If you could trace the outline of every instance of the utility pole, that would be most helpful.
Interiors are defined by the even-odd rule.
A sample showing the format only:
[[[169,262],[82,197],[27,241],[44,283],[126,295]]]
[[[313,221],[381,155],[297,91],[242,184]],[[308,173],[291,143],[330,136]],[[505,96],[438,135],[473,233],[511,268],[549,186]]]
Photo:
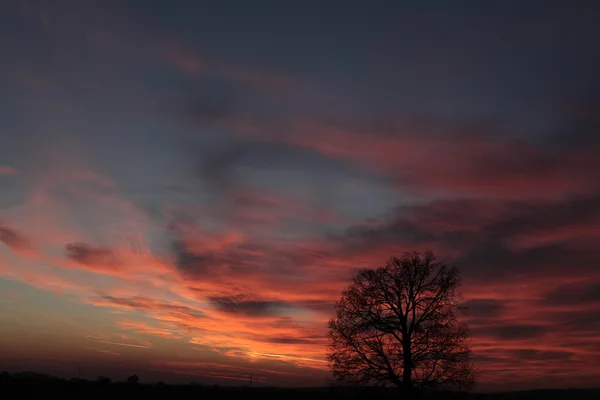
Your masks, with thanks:
[[[250,375],[249,384],[250,389],[252,386],[253,381],[253,377],[254,376]]]

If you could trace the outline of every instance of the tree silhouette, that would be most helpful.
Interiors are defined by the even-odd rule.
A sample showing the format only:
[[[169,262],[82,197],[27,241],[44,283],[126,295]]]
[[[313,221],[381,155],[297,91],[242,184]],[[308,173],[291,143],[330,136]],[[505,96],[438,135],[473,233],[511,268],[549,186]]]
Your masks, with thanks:
[[[98,382],[96,383],[107,385],[112,383],[112,380],[110,378],[103,376],[99,376],[96,381]]]
[[[462,310],[456,291],[460,284],[458,269],[437,261],[431,252],[424,253],[406,253],[400,258],[392,257],[385,266],[361,270],[336,304],[336,317],[329,321],[329,332],[330,344],[328,357],[335,382],[366,385],[395,385],[409,391],[415,388],[448,388],[469,389],[474,382],[470,351],[467,345],[468,333],[466,326],[456,319],[456,311]]]
[[[133,375],[127,378],[127,383],[131,385],[137,385],[139,383],[139,379],[138,375]]]
[[[4,372],[0,373],[0,383],[5,382],[6,382],[10,381],[11,377],[10,373],[6,371],[2,371]]]

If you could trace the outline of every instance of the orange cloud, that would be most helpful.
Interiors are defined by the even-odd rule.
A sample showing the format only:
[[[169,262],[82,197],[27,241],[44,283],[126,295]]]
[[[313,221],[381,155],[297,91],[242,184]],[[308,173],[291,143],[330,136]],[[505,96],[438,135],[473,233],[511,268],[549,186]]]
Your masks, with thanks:
[[[598,326],[591,317],[599,312],[592,283],[600,281],[600,276],[592,274],[598,259],[592,246],[597,235],[598,203],[592,198],[528,200],[503,198],[437,199],[399,207],[384,220],[353,224],[341,217],[304,201],[248,187],[228,191],[231,212],[216,216],[204,205],[165,207],[165,223],[159,224],[123,196],[112,179],[87,171],[48,175],[34,182],[27,202],[11,211],[28,236],[5,223],[0,238],[12,250],[24,249],[19,237],[37,250],[30,260],[15,250],[1,266],[1,274],[56,293],[76,295],[81,301],[115,312],[115,326],[134,335],[209,349],[231,366],[249,362],[262,366],[282,363],[309,376],[325,377],[327,368],[325,356],[327,320],[332,314],[332,305],[358,268],[379,265],[389,255],[410,249],[433,250],[462,268],[465,275],[464,295],[473,312],[464,317],[472,327],[472,342],[482,376],[490,382],[500,382],[497,374],[521,383],[517,373],[525,365],[527,379],[534,380],[583,369],[600,374],[600,365],[596,364]],[[287,235],[285,220],[294,218],[309,221],[335,221],[351,227],[329,234]],[[118,337],[96,337],[96,345],[119,346],[121,355],[133,349],[159,351],[159,345]],[[232,370],[212,371],[207,367],[180,364],[176,372],[238,378]],[[570,266],[568,283],[577,288],[559,288],[566,264]],[[556,301],[558,289],[574,301]],[[264,379],[288,379],[265,371]],[[91,228],[81,229],[80,221],[86,221]],[[75,208],[63,198],[74,199]],[[590,285],[581,284],[586,276]],[[576,333],[569,326],[579,326]]]
[[[148,324],[142,322],[130,321],[120,321],[118,324],[122,329],[134,331],[138,333],[153,335],[164,337],[176,337],[177,333],[174,331],[169,329],[153,327]]]

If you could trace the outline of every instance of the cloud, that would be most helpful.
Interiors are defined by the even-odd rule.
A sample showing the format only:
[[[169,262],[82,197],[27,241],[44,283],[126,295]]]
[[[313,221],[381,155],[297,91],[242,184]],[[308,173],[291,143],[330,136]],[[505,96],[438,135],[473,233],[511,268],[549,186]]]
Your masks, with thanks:
[[[167,210],[159,211],[160,215],[170,220],[169,226],[175,231],[178,226],[195,224],[201,227],[216,223],[232,231],[237,229],[246,232],[252,231],[256,234],[262,231],[268,234],[279,231],[314,231],[316,226],[326,226],[330,224],[344,224],[349,222],[343,212],[331,208],[327,205],[320,204],[312,199],[299,198],[293,193],[284,193],[280,191],[262,187],[240,186],[230,186],[226,188],[221,186],[217,191],[219,195],[206,200],[205,204],[191,205],[173,205]],[[180,247],[183,245],[175,243],[173,247]]]
[[[503,301],[495,299],[474,299],[466,301],[463,305],[466,307],[466,312],[467,316],[478,319],[484,318],[488,318],[492,319],[501,317],[503,312],[505,311],[507,307]]]
[[[99,340],[96,342],[100,343],[112,345],[135,348],[146,349],[150,348],[150,346],[135,344],[119,342],[108,341],[104,340]]]
[[[30,263],[16,262],[6,265],[0,264],[0,275],[6,278],[13,279],[22,282],[39,289],[48,291],[60,296],[64,294],[82,294],[87,292],[88,287],[72,279],[61,275],[59,268],[39,266],[32,267]],[[37,260],[34,259],[32,263],[35,264]]]
[[[375,252],[387,246],[394,246],[398,250],[414,247],[432,247],[462,267],[467,275],[504,276],[515,273],[523,274],[562,273],[564,266],[578,260],[571,272],[583,274],[591,272],[600,260],[593,250],[592,242],[596,236],[595,219],[600,212],[600,204],[594,197],[577,197],[563,200],[477,200],[462,199],[434,200],[415,205],[401,206],[382,223],[350,228],[340,239],[345,242],[349,253]]]
[[[196,273],[202,274],[202,272],[207,268],[206,264],[211,260],[206,256],[200,255],[189,249],[186,244],[179,240],[175,240],[172,245],[175,256],[175,265],[185,273],[192,270]]]
[[[181,333],[176,330],[172,329],[167,329],[154,326],[150,325],[150,324],[137,321],[118,321],[118,326],[124,329],[129,331],[133,331],[144,334],[152,335],[169,338],[180,337]]]
[[[18,174],[18,171],[16,169],[9,166],[6,166],[0,165],[0,175],[14,175]]]
[[[534,349],[519,349],[517,350],[513,350],[509,352],[515,357],[526,360],[539,360],[543,361],[568,360],[574,354],[567,351],[546,351]]]
[[[322,297],[328,284],[316,274],[305,282],[298,281],[304,273],[299,269],[321,256],[311,243],[256,237],[243,223],[236,229],[215,232],[202,214],[190,219],[177,219],[168,227],[157,226],[120,194],[113,183],[108,190],[97,190],[97,185],[88,183],[111,181],[92,174],[70,174],[40,180],[41,185],[36,187],[34,201],[28,201],[22,209],[28,211],[25,226],[37,221],[36,239],[44,242],[44,252],[40,255],[39,266],[52,271],[50,277],[39,273],[33,277],[38,265],[8,265],[10,276],[65,295],[75,294],[84,302],[99,306],[112,308],[116,316],[129,311],[142,313],[152,322],[130,321],[126,325],[131,332],[165,338],[177,338],[182,344],[207,346],[220,354],[229,354],[237,358],[261,363],[275,358],[306,367],[320,365],[322,342],[301,343],[315,324],[321,331],[324,315],[317,321],[306,320],[318,312],[324,302]],[[321,211],[301,201],[270,195],[259,190],[239,190],[233,201],[237,208],[250,212],[255,216],[240,216],[238,221],[258,221],[260,212],[276,208],[276,218],[286,218],[287,213],[299,211],[297,217],[321,218]],[[172,246],[164,255],[157,248],[151,249],[145,235],[151,231],[162,234]],[[246,296],[224,296],[237,286],[255,294],[260,286],[265,299],[282,299],[273,301]],[[104,222],[91,223],[94,232],[77,229],[84,224],[90,210],[102,214]],[[299,322],[281,325],[276,323],[265,332],[265,327],[281,318],[276,306]],[[70,225],[73,208],[68,202],[75,200],[82,217]],[[277,344],[264,341],[268,332],[270,338],[285,338]],[[265,282],[275,277],[285,282],[265,286]],[[309,290],[297,292],[289,290],[300,283]],[[108,338],[108,342],[123,343],[120,339]],[[107,245],[93,245],[91,238]],[[275,226],[260,222],[261,226]],[[34,219],[39,214],[45,218]]]
[[[194,77],[217,76],[264,90],[279,90],[299,89],[306,85],[306,83],[297,78],[280,74],[274,71],[268,72],[264,70],[254,69],[248,67],[227,65],[226,63],[200,56],[200,55],[171,40],[159,43],[156,53],[158,57],[184,72]]]
[[[335,122],[297,117],[269,119],[243,115],[232,110],[231,115],[219,122],[222,126],[237,132],[239,140],[259,142],[266,150],[270,145],[273,154],[286,154],[285,148],[303,150],[307,163],[317,154],[331,164],[335,162],[353,166],[355,170],[392,177],[400,188],[422,195],[465,196],[505,198],[520,198],[524,196],[538,198],[560,197],[591,192],[597,187],[594,171],[599,167],[596,156],[597,143],[591,143],[588,148],[574,145],[557,146],[558,136],[551,139],[549,143],[537,143],[532,141],[501,138],[510,134],[493,125],[465,122],[412,119],[367,124],[359,120]],[[233,154],[244,155],[237,148]],[[272,163],[276,160],[264,159],[264,162]]]
[[[592,279],[561,285],[545,295],[545,304],[558,306],[565,305],[585,305],[596,304],[600,305],[600,280]]]
[[[314,340],[310,339],[296,338],[292,338],[280,337],[278,338],[268,338],[267,337],[266,342],[278,344],[309,344],[314,343]]]
[[[242,294],[230,296],[212,296],[208,298],[214,306],[219,310],[227,314],[251,316],[254,317],[277,315],[280,313],[282,308],[287,308],[290,306],[284,302],[278,301],[273,301],[257,300],[248,295]]]
[[[332,315],[334,311],[334,302],[330,300],[302,300],[297,303],[297,306],[307,308],[328,315]]]
[[[82,265],[94,268],[120,268],[120,263],[118,259],[112,251],[108,249],[99,247],[94,247],[85,243],[70,243],[65,246],[65,253],[67,257],[73,261]]]
[[[201,60],[196,55],[186,51],[181,50],[174,46],[174,43],[166,43],[157,47],[157,52],[158,56],[184,71],[191,74],[199,74],[209,69],[206,62]]]
[[[224,290],[234,287],[240,288],[252,293],[256,292],[255,287],[260,287],[265,280],[270,280],[270,286],[272,290],[285,283],[305,279],[306,268],[313,268],[318,262],[330,259],[327,246],[322,246],[318,243],[306,243],[299,240],[290,241],[266,237],[262,238],[258,235],[252,236],[236,230],[208,231],[200,226],[185,224],[175,224],[170,231],[174,238],[172,245],[174,263],[182,275],[190,282],[200,285],[208,283],[219,286]]]
[[[105,296],[91,299],[92,303],[99,306],[112,306],[140,310],[161,311],[185,313],[197,318],[203,318],[203,313],[202,312],[185,305],[167,303],[148,298],[138,296],[125,298],[121,297]]]
[[[596,269],[600,262],[595,246],[598,238],[597,221],[600,204],[594,194],[555,199],[535,199],[531,198],[511,199],[461,198],[425,199],[413,204],[404,204],[375,220],[349,228],[344,235],[333,235],[330,240],[343,244],[338,256],[350,260],[362,260],[368,267],[384,263],[384,254],[397,254],[415,248],[423,250],[432,249],[445,261],[458,266],[464,277],[463,295],[468,308],[464,317],[471,329],[473,348],[483,381],[494,382],[494,374],[501,370],[515,382],[523,382],[519,376],[520,371],[529,371],[528,380],[540,379],[534,371],[553,374],[560,370],[552,360],[564,360],[563,373],[585,369],[597,375],[598,363],[588,363],[589,357],[594,357],[598,351],[595,337],[600,331],[597,287],[600,277]],[[522,357],[516,354],[523,349]]]
[[[144,321],[128,320],[118,325],[132,332],[209,348],[224,356],[262,363],[277,360],[306,368],[323,369],[326,322],[332,314],[332,305],[357,268],[379,265],[388,256],[406,249],[436,249],[445,261],[458,264],[465,276],[464,296],[469,307],[466,317],[472,330],[474,351],[481,356],[481,367],[487,374],[501,367],[508,371],[519,370],[518,362],[494,353],[499,347],[508,346],[508,351],[523,351],[521,362],[527,362],[528,368],[537,368],[538,358],[558,356],[560,351],[576,355],[565,358],[572,369],[583,366],[582,354],[594,355],[593,338],[600,329],[594,318],[592,279],[588,285],[578,286],[582,278],[595,270],[594,227],[599,206],[593,195],[553,199],[425,198],[399,204],[388,212],[363,222],[343,221],[351,226],[334,231],[316,230],[299,235],[296,227],[286,232],[286,218],[320,219],[320,208],[294,198],[251,187],[235,186],[229,198],[231,212],[223,214],[212,213],[213,207],[194,204],[188,208],[176,204],[164,212],[168,226],[158,228],[164,242],[163,254],[147,245],[144,238],[123,241],[100,235],[110,246],[95,246],[86,238],[77,239],[77,231],[66,241],[57,240],[72,265],[56,265],[68,272],[73,268],[104,274],[110,279],[110,287],[101,288],[97,279],[87,284],[68,275],[67,282],[83,284],[104,295],[84,298],[91,304],[113,308],[115,312],[136,311],[146,315]],[[573,299],[557,306],[553,301],[566,265],[570,266],[570,283],[564,281],[562,290]],[[114,191],[103,195],[116,210],[129,210],[127,203]],[[157,232],[141,215],[125,213],[121,221],[134,221],[149,232]],[[577,326],[578,335],[567,344],[559,337],[566,337],[570,326]],[[81,289],[64,287],[66,293],[81,293]]]
[[[249,247],[246,243],[246,239],[235,232],[221,234],[215,234],[210,238],[202,234],[198,238],[193,236],[174,240],[172,246],[175,257],[175,264],[181,273],[189,279],[203,279],[223,277],[230,275],[251,275],[259,267],[260,261],[261,249]]]
[[[30,240],[18,231],[5,225],[0,222],[0,242],[7,246],[12,250],[16,252],[23,253],[30,253],[32,250],[32,244]]]
[[[590,188],[594,186],[593,174],[584,172],[594,167],[595,162],[588,154],[581,152],[574,154],[553,153],[541,148],[537,148],[525,142],[505,143],[489,143],[481,149],[464,149],[465,153],[455,151],[453,157],[446,162],[431,166],[415,166],[413,175],[399,180],[400,185],[426,193],[466,196],[493,196],[498,198],[533,197],[547,197],[562,196],[589,192]]]
[[[182,110],[175,110],[179,117],[182,117],[190,122],[206,126],[210,126],[221,122],[235,115],[238,111],[239,103],[245,98],[245,91],[233,82],[220,79],[207,77],[196,82],[186,89],[186,94],[179,105]]]
[[[532,325],[524,325],[503,325],[492,328],[494,332],[493,335],[499,338],[504,340],[523,339],[538,338],[543,336],[546,332],[546,327],[542,326]]]
[[[258,171],[271,171],[275,168],[282,173],[297,174],[310,183],[315,184],[332,177],[353,177],[379,179],[374,175],[363,171],[345,160],[332,158],[312,148],[292,143],[286,143],[257,139],[238,139],[212,151],[210,155],[202,157],[198,167],[198,177],[214,184],[223,186],[240,184],[240,170],[247,169]]]

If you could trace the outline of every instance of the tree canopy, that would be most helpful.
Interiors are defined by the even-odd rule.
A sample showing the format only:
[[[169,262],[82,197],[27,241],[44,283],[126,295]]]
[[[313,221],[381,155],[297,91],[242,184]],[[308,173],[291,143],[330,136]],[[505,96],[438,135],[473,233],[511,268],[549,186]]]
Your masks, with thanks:
[[[415,388],[444,388],[469,389],[474,382],[471,352],[468,347],[468,331],[466,325],[457,319],[457,312],[462,309],[457,291],[460,284],[458,269],[437,261],[431,252],[424,253],[410,252],[399,258],[391,257],[386,265],[373,269],[362,269],[336,304],[336,316],[329,321],[329,334],[330,344],[328,357],[334,380],[339,383],[370,385],[395,385],[408,390]]]

